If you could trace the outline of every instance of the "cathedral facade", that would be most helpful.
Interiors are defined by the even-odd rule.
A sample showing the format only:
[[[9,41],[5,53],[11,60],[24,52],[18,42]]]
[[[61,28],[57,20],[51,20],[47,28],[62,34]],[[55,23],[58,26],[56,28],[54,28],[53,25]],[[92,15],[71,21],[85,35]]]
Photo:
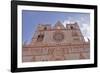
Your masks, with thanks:
[[[39,24],[37,27],[37,29],[35,33],[32,38],[32,39],[29,44],[23,44],[22,51],[22,62],[27,62],[44,61],[55,61],[68,60],[72,60],[89,59],[90,57],[90,42],[89,38],[88,41],[85,41],[84,36],[83,36],[79,26],[78,27],[78,23],[75,22],[75,23],[66,24],[66,27],[64,27],[62,23],[59,21],[53,26],[52,26],[49,24]]]

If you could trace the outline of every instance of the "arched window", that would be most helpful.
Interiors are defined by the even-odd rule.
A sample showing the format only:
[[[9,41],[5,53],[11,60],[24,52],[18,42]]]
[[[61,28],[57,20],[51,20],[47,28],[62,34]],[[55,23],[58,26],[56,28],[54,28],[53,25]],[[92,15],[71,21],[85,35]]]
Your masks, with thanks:
[[[73,29],[73,26],[69,27],[72,29]]]
[[[39,36],[38,34],[37,41],[41,42],[39,41],[43,41],[44,36],[45,35],[41,34]]]
[[[47,30],[47,27],[44,27],[44,30]]]

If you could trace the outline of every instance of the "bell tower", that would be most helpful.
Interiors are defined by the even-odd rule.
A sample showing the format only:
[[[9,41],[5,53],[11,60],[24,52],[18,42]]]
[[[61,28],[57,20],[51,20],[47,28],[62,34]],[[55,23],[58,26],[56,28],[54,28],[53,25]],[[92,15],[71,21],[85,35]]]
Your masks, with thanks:
[[[67,28],[70,32],[72,36],[71,36],[73,40],[73,42],[77,42],[81,43],[85,42],[84,37],[82,34],[81,29],[80,31],[80,27],[79,27],[77,22],[72,22],[74,23],[66,24],[66,30]]]

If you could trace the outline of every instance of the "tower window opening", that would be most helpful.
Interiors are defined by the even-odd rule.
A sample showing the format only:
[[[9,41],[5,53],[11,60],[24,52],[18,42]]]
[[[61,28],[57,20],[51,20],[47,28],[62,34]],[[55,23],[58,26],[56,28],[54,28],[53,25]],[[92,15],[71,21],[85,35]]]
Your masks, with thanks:
[[[44,35],[40,34],[41,35],[38,35],[37,41],[43,41]]]
[[[44,30],[47,30],[47,27],[44,27]]]
[[[72,29],[73,29],[73,26],[69,27]]]

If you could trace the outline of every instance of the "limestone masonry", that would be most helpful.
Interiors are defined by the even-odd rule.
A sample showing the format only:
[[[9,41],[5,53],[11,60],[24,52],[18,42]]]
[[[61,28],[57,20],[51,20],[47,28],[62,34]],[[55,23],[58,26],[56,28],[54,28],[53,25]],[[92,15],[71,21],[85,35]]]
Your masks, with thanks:
[[[44,61],[53,61],[68,60],[72,60],[89,59],[90,57],[90,42],[89,38],[88,41],[85,41],[84,36],[82,34],[77,22],[68,24],[67,23],[65,28],[62,23],[59,21],[53,26],[52,26],[49,24],[39,24],[37,27],[37,29],[35,33],[32,38],[32,39],[29,44],[23,44],[22,53],[22,62],[27,62]]]

